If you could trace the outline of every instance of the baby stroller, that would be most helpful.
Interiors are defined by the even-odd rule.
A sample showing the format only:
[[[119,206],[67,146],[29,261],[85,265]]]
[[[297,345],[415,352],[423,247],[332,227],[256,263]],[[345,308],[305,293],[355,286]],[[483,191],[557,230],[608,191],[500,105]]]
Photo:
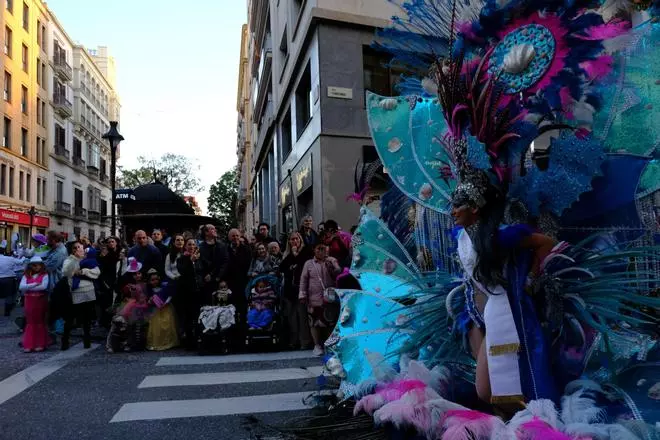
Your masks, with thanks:
[[[279,278],[273,275],[261,275],[252,279],[248,284],[245,292],[248,304],[248,313],[246,319],[246,323],[247,329],[245,343],[247,348],[251,347],[256,343],[265,343],[271,345],[272,348],[277,348],[280,341],[280,305],[281,283]]]
[[[232,343],[237,336],[237,327],[236,323],[240,321],[240,317],[237,312],[235,306],[228,303],[228,297],[215,292],[214,295],[214,306],[205,306],[200,309],[197,332],[198,336],[198,351],[200,355],[211,353],[229,354]]]

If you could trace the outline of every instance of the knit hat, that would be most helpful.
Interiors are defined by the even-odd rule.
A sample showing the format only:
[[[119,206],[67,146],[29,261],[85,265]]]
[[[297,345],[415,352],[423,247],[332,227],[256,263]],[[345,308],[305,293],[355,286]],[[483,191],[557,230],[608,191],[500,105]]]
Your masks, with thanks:
[[[33,235],[32,234],[32,239],[42,245],[43,245],[47,244],[47,240],[46,236],[40,233],[38,233]]]
[[[129,257],[127,263],[128,263],[127,272],[131,273],[135,273],[140,271],[142,268],[142,264],[133,257]]]

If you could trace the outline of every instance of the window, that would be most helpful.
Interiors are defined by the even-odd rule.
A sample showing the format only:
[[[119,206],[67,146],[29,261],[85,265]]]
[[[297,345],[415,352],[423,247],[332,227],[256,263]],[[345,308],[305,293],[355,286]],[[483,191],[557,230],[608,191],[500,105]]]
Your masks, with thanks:
[[[10,73],[5,71],[4,78],[4,100],[8,102],[11,102],[12,79],[12,77]]]
[[[90,242],[94,243],[96,240],[95,230],[90,228],[88,232],[88,237],[90,241]]]
[[[21,109],[22,113],[27,114],[28,112],[28,90],[25,86],[21,86]]]
[[[1,164],[0,167],[0,195],[6,195],[6,190],[7,190],[6,186],[7,172],[7,165],[5,164]]]
[[[37,112],[37,123],[41,126],[43,122],[42,118],[43,116],[42,112],[41,99],[39,98],[37,98],[37,106],[36,104]]]
[[[47,117],[46,112],[46,105],[45,101],[43,101],[41,102],[42,112],[42,126],[46,127],[46,122],[45,122]]]
[[[87,154],[88,152],[87,159],[87,165],[91,167],[99,168],[100,158],[100,151],[98,146],[93,144],[89,144],[88,147]]]
[[[23,28],[27,31],[29,31],[29,8],[28,6],[25,2],[23,5]]]
[[[46,41],[46,27],[47,26],[43,25],[41,27],[41,48],[43,48],[45,50],[47,46]]]
[[[66,147],[66,133],[65,129],[58,124],[55,124],[55,145],[60,146],[64,148]]]
[[[42,32],[42,28],[41,21],[39,20],[37,20],[37,43],[41,48]]]
[[[73,156],[76,157],[82,158],[82,144],[80,140],[74,137],[73,142]]]
[[[46,141],[45,139],[41,139],[41,149],[42,165],[46,166],[47,164],[47,159],[48,157],[46,151],[47,153],[46,146]]]
[[[26,200],[27,202],[31,202],[31,174],[28,173],[26,176]]]
[[[19,171],[19,200],[24,200],[24,178],[25,174],[23,171]]]
[[[46,63],[42,62],[41,65],[41,75],[42,81],[41,85],[43,89],[46,81]]]
[[[46,201],[47,183],[46,179],[42,179],[41,194],[42,205],[46,205],[47,204]]]
[[[100,161],[100,172],[101,176],[107,176],[107,163],[106,159],[101,158]]]
[[[42,205],[41,190],[41,178],[37,178],[37,189],[36,193],[37,197],[37,203],[38,205]]]
[[[83,192],[82,190],[78,188],[74,188],[74,207],[77,208],[82,208],[83,206]]]
[[[8,117],[4,117],[4,123],[3,140],[2,138],[3,143],[2,146],[7,148],[11,148],[11,121]]]
[[[289,107],[282,121],[280,128],[280,136],[281,149],[282,161],[286,160],[292,149],[292,136],[291,115],[291,111]]]
[[[13,0],[6,0],[6,9],[9,13],[13,14]]]
[[[38,135],[36,138],[36,157],[37,163],[42,164],[41,145],[41,139]]]
[[[27,157],[28,157],[29,150],[29,146],[28,131],[26,128],[21,128],[21,152],[22,156]]]
[[[36,64],[37,66],[37,84],[41,86],[42,82],[42,75],[41,62],[40,58],[37,58]]]
[[[395,87],[400,80],[400,75],[405,71],[387,65],[391,60],[391,55],[376,50],[367,46],[363,46],[363,53],[364,90],[368,90],[383,96],[395,96],[399,94]]]
[[[28,48],[24,43],[22,46],[22,65],[23,71],[28,72],[29,62],[29,55]]]
[[[63,181],[59,180],[56,183],[56,200],[57,202],[61,202],[63,201],[64,183]]]
[[[9,169],[9,197],[11,198],[15,197],[15,184],[14,179],[15,181],[15,170],[12,166]]]
[[[293,6],[293,19],[295,24],[296,22],[296,25],[294,29],[297,29],[298,22],[301,15],[301,12],[304,6],[304,0],[293,0],[292,4]]]
[[[5,55],[7,55],[10,59],[12,56],[12,51],[13,35],[12,31],[9,27],[5,27],[5,34],[4,51]]]
[[[108,202],[105,200],[101,200],[100,209],[100,213],[102,217],[107,217],[108,213]]]
[[[309,62],[303,73],[295,93],[296,111],[296,125],[297,139],[299,139],[311,117],[311,70]]]
[[[286,68],[286,64],[288,60],[288,40],[287,29],[285,25],[282,35],[279,48],[280,52],[282,71]]]

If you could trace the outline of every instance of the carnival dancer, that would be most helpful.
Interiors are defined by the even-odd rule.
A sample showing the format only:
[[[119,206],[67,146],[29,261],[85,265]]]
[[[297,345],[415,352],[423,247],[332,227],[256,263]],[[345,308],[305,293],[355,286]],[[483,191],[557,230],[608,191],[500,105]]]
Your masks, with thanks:
[[[47,322],[48,302],[48,294],[49,277],[42,259],[38,256],[34,256],[30,260],[27,268],[20,282],[19,289],[24,296],[26,325],[23,336],[22,343],[24,352],[42,352],[49,344],[49,339]]]

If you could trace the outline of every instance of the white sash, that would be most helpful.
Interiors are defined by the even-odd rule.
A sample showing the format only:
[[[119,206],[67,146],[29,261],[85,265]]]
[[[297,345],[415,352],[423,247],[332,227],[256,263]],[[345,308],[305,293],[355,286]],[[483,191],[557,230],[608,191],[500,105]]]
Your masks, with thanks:
[[[458,237],[458,251],[460,260],[464,270],[475,287],[488,296],[483,315],[486,331],[487,354],[491,393],[491,402],[495,403],[513,401],[517,402],[523,400],[518,361],[518,354],[520,343],[506,290],[501,285],[493,286],[486,289],[473,277],[477,256],[469,236],[464,229]]]

